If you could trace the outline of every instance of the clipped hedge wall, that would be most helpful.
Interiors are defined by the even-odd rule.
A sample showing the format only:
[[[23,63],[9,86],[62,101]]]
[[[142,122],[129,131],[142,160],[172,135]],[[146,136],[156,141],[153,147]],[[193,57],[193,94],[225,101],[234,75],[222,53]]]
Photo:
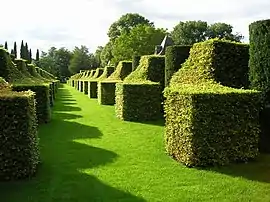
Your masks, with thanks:
[[[135,71],[134,71],[126,77],[124,81],[127,82],[143,82],[147,80],[150,81],[154,82],[158,82],[160,83],[162,87],[164,87],[165,69],[165,56],[149,55],[145,56],[142,56],[140,62],[140,64]]]
[[[135,55],[134,55],[132,59],[132,71],[135,71],[139,65],[140,63],[141,56]]]
[[[50,89],[49,85],[41,85],[43,84],[31,85],[22,84],[20,85],[13,85],[12,88],[15,91],[25,91],[30,90],[34,92],[35,94],[36,104],[36,108],[38,123],[40,124],[44,123],[48,123],[51,119],[50,99],[50,95],[49,93]]]
[[[190,52],[190,56],[186,62],[182,66],[183,71],[176,72],[171,80],[170,85],[179,84],[189,83],[193,82],[194,84],[204,82],[207,80],[214,80],[218,82],[222,85],[235,88],[249,88],[249,83],[248,76],[249,70],[248,66],[249,60],[249,45],[245,44],[214,39],[199,43],[194,44]]]
[[[101,76],[103,75],[104,69],[102,68],[97,68],[95,73],[94,75],[91,79],[88,84],[88,94],[89,98],[97,98],[97,79]]]
[[[261,20],[251,23],[249,26],[249,35],[250,35],[249,39],[250,43],[250,59],[249,63],[250,71],[249,78],[251,82],[251,88],[262,91],[265,94],[266,102],[270,104],[270,48],[268,44],[270,44],[270,20]]]
[[[134,83],[116,83],[116,96],[115,100],[116,102],[115,108],[117,117],[122,120],[129,121],[142,121],[159,119],[163,116],[161,112],[162,108],[161,101],[162,103],[162,90],[161,86],[157,83],[150,82],[141,84],[143,83],[138,84]]]
[[[166,145],[166,149],[169,155],[188,166],[224,165],[236,161],[246,161],[250,159],[255,158],[258,154],[259,126],[259,111],[261,106],[260,99],[260,93],[255,91],[236,90],[219,87],[214,89],[208,88],[204,90],[196,89],[194,86],[185,90],[167,92],[165,104],[166,118],[165,141]]]
[[[165,57],[165,86],[168,86],[171,78],[174,73],[178,71],[181,67],[182,63],[184,63],[189,56],[189,53],[191,46],[182,46],[176,45],[178,46],[170,46],[166,48]]]
[[[37,169],[37,166],[40,160],[39,148],[38,144],[39,142],[37,134],[37,125],[34,96],[33,92],[5,92],[1,91],[0,94],[0,140],[1,144],[0,151],[0,181],[4,181],[22,179],[28,178],[34,175]]]
[[[98,100],[99,104],[106,105],[111,105],[115,104],[115,84],[122,81],[125,77],[131,73],[132,69],[132,62],[128,61],[121,61],[117,66],[115,71],[106,79],[103,80],[98,83]]]
[[[258,155],[258,148],[260,128],[259,121],[259,113],[261,109],[261,93],[253,90],[234,89],[248,86],[247,74],[248,70],[248,46],[244,44],[236,43],[223,40],[212,39],[201,43],[194,44],[190,51],[190,55],[179,71],[174,74],[170,82],[170,86],[165,88],[165,115],[166,119],[165,136],[166,149],[169,154],[177,160],[189,166],[224,165],[236,161],[245,161],[254,158]]]

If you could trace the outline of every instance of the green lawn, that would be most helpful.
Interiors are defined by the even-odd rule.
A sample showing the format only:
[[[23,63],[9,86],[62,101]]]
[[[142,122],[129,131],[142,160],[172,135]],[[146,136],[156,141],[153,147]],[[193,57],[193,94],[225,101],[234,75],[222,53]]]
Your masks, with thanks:
[[[254,163],[235,165],[221,168],[203,169],[188,168],[172,160],[164,151],[163,139],[164,127],[161,121],[149,123],[140,123],[122,122],[115,117],[113,106],[99,106],[96,100],[90,100],[87,96],[66,85],[59,89],[51,123],[41,126],[39,131],[42,159],[42,163],[36,177],[27,181],[0,184],[0,202],[7,202],[65,202],[118,201],[162,201],[166,202],[173,201],[231,201],[270,201],[270,155],[263,155]]]

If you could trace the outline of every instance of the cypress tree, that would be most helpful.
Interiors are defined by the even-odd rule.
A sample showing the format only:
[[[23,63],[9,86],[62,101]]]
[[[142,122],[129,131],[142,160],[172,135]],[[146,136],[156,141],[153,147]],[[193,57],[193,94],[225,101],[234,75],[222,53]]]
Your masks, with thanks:
[[[8,50],[8,45],[6,40],[5,45],[5,49]]]
[[[22,58],[23,60],[24,56],[24,44],[23,39],[21,43],[20,54],[20,58]]]
[[[29,51],[27,41],[25,44],[24,57],[25,60],[29,60]]]
[[[36,61],[39,61],[39,49],[37,49],[36,56]]]
[[[15,55],[14,52],[13,48],[12,50],[11,48],[11,54]]]
[[[15,58],[17,58],[17,45],[15,41],[14,43],[14,50],[13,48],[14,52]]]
[[[29,53],[29,62],[32,63],[32,52],[30,48]]]

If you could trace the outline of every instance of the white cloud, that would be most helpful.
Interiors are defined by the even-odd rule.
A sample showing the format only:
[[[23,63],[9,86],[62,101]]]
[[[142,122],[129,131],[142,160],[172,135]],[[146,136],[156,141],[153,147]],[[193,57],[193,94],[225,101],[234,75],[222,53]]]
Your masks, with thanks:
[[[85,45],[89,47],[92,52],[99,45],[105,45],[108,39],[107,32],[110,25],[122,15],[128,12],[136,12],[142,14],[151,21],[154,21],[157,27],[163,27],[171,30],[179,21],[194,20],[204,20],[210,23],[217,22],[224,22],[232,24],[235,28],[234,31],[240,32],[248,38],[248,25],[252,22],[256,20],[269,18],[270,2],[267,0],[236,0],[206,0],[202,1],[198,0],[181,1],[177,0],[79,0],[42,0],[11,0],[2,2],[2,6],[1,15],[6,17],[1,22],[0,43],[9,42],[9,46],[13,47],[13,41],[17,41],[18,47],[23,39],[28,42],[29,46],[33,48],[33,53],[37,47],[45,51],[52,46],[60,47],[64,46],[71,49],[75,46]]]

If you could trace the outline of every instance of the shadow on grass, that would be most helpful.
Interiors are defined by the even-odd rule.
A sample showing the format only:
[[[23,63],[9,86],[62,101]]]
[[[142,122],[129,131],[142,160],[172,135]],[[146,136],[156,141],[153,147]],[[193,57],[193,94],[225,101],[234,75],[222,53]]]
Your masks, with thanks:
[[[113,152],[100,148],[94,147],[90,145],[91,139],[102,138],[102,134],[98,128],[85,125],[75,122],[78,115],[63,113],[53,113],[52,120],[49,124],[43,125],[39,128],[40,146],[41,156],[42,162],[35,177],[30,180],[20,181],[16,182],[0,183],[0,190],[1,202],[26,202],[30,201],[37,202],[50,202],[55,201],[59,202],[76,201],[84,202],[95,201],[146,201],[131,194],[110,186],[106,184],[98,179],[98,168],[113,162],[117,159],[117,154]],[[55,107],[59,110],[64,105],[60,102],[56,102]]]
[[[211,171],[224,174],[235,177],[242,177],[249,180],[261,182],[270,183],[270,155],[268,154],[261,154],[258,158],[254,160],[247,163],[236,163],[221,167],[203,168],[199,168],[200,170],[204,170]]]

